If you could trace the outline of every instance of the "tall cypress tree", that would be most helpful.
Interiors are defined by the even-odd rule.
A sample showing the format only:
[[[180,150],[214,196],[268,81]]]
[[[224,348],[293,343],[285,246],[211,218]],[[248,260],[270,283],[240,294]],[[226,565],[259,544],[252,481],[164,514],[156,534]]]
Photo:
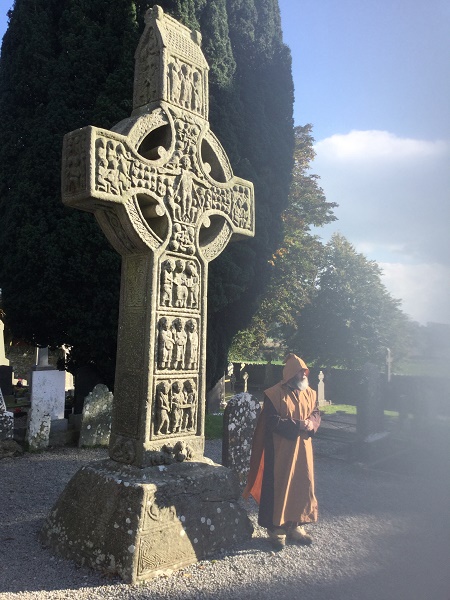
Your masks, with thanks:
[[[7,322],[15,337],[41,345],[72,345],[73,366],[93,362],[111,385],[113,377],[120,270],[120,258],[110,247],[91,215],[63,207],[60,198],[60,169],[62,137],[66,132],[90,124],[107,128],[130,115],[135,50],[143,24],[143,14],[154,2],[142,0],[16,0],[3,42],[0,68],[0,279]],[[255,181],[257,230],[256,239],[230,246],[210,268],[208,372],[210,383],[223,371],[230,339],[250,318],[256,296],[264,285],[267,261],[274,249],[282,225],[279,216],[287,201],[293,146],[292,113],[293,94],[289,52],[282,41],[278,3],[274,0],[161,0],[163,9],[190,27],[201,29],[205,54],[210,66],[210,118],[212,127],[228,153],[236,174]]]

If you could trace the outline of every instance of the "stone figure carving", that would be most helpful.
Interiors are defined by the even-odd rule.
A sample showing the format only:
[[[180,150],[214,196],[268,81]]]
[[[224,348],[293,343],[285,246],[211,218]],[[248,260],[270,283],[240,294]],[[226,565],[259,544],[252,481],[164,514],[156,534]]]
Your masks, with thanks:
[[[182,369],[184,365],[184,361],[187,338],[187,335],[185,331],[183,326],[183,322],[181,318],[176,318],[173,322],[173,340],[172,369]]]
[[[172,332],[169,326],[168,318],[164,317],[160,319],[159,326],[159,339],[158,350],[159,368],[164,369],[169,367],[172,356],[172,352],[174,348],[174,341]]]
[[[184,389],[185,401],[184,406],[183,431],[195,431],[196,427],[197,401],[197,393],[196,388],[195,381],[191,379],[184,382]]]
[[[186,344],[186,352],[185,356],[186,360],[185,366],[188,370],[192,369],[196,369],[198,364],[198,358],[199,340],[197,328],[197,322],[193,319],[189,319],[186,324],[187,337]]]
[[[174,381],[172,385],[171,392],[172,425],[171,428],[172,433],[176,433],[181,431],[182,426],[183,416],[184,395],[179,381]]]
[[[199,295],[200,291],[198,270],[195,261],[188,261],[185,269],[186,279],[185,281],[188,292],[187,297],[187,306],[190,308],[198,308],[199,304]]]
[[[174,275],[173,279],[175,286],[175,290],[174,306],[177,308],[185,308],[186,306],[188,294],[188,288],[186,284],[185,263],[181,260],[177,260],[175,264]]]
[[[172,307],[172,296],[174,280],[174,276],[173,273],[175,269],[175,264],[172,259],[168,259],[162,264],[161,281],[161,305],[163,306]]]
[[[156,433],[159,434],[164,433],[166,434],[171,432],[170,427],[170,420],[171,408],[169,395],[170,387],[168,382],[162,381],[157,387],[157,399],[156,403],[157,407],[157,428]]]

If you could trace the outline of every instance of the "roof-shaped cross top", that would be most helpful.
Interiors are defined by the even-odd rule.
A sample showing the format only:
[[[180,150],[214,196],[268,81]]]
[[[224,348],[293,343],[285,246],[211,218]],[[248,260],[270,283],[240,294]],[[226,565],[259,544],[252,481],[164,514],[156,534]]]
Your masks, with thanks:
[[[146,14],[146,26],[136,53],[134,108],[132,116],[116,125],[111,131],[88,127],[69,133],[64,140],[62,191],[64,204],[94,213],[107,238],[122,257],[121,295],[114,406],[110,451],[111,457],[122,462],[143,466],[202,454],[204,441],[207,264],[225,248],[231,238],[254,235],[254,200],[252,184],[233,175],[227,156],[208,124],[208,67],[200,47],[200,34],[189,30],[164,13],[160,7],[155,7]]]

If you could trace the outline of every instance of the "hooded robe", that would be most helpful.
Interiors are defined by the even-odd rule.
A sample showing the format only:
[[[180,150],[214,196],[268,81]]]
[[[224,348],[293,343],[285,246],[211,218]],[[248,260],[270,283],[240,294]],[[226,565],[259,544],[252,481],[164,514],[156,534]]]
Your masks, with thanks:
[[[246,488],[243,493],[245,499],[251,494],[259,504],[258,523],[262,526],[268,528],[281,526],[289,522],[298,523],[316,522],[318,513],[318,506],[314,491],[314,471],[311,435],[316,432],[320,424],[320,413],[317,405],[316,392],[309,387],[304,390],[293,390],[287,385],[288,381],[303,369],[308,376],[309,370],[303,360],[291,353],[286,360],[282,381],[265,391],[264,407],[260,414],[253,439],[250,467]],[[302,430],[300,422],[310,418],[314,428],[313,432]]]

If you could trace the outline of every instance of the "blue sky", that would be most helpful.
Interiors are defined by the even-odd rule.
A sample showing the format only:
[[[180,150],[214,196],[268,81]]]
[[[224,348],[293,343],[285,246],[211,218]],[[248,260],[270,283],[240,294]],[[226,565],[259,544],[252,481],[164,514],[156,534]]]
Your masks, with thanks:
[[[337,222],[316,232],[326,241],[333,231],[339,231],[362,253],[379,263],[383,270],[383,281],[394,297],[402,299],[402,309],[415,320],[425,324],[429,321],[450,324],[450,76],[450,2],[446,0],[279,0],[285,42],[291,48],[295,91],[294,121],[300,126],[312,122],[317,155],[311,169],[319,176],[328,200],[340,204],[336,210]],[[6,13],[13,0],[0,0],[0,36],[6,30]]]
[[[383,270],[383,282],[394,297],[402,299],[402,309],[414,319],[424,324],[431,322],[450,323],[450,34],[450,2],[446,0],[280,0],[284,38],[292,53],[295,91],[294,124],[313,123],[317,155],[311,169],[319,176],[328,200],[339,203],[336,210],[337,222],[316,232],[326,241],[334,230],[342,233],[358,250],[379,263]]]

